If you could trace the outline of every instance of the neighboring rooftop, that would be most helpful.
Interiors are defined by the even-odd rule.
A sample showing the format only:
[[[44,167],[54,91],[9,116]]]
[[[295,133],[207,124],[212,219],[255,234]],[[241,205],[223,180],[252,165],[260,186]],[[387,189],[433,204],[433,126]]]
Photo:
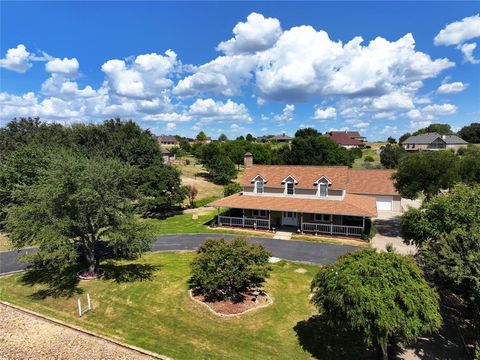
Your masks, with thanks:
[[[467,144],[469,143],[455,135],[441,135],[435,132],[426,133],[419,135],[411,136],[404,141],[403,144],[430,144],[439,138],[443,140],[447,144],[453,145],[454,144]]]
[[[275,135],[270,139],[274,140],[279,141],[289,141],[293,139],[293,138],[288,135],[287,135],[284,133],[279,135]]]
[[[358,132],[340,131],[333,131],[328,133],[327,132],[326,136],[330,137],[333,141],[339,145],[348,146],[360,146],[364,145],[364,142],[358,139],[364,139]]]
[[[178,141],[175,136],[171,135],[159,135],[157,138],[158,141],[162,143],[177,143]]]

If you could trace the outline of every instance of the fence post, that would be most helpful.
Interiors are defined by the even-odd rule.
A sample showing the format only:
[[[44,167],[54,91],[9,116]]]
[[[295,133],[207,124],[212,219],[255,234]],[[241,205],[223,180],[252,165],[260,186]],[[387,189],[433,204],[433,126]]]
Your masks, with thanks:
[[[79,298],[77,301],[79,314],[80,318],[82,316],[82,312],[81,301]]]

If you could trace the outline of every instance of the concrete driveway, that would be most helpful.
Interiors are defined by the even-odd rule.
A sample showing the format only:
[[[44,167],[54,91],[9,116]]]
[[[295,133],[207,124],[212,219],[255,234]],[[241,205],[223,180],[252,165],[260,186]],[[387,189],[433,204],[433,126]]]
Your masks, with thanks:
[[[372,246],[380,250],[385,250],[388,244],[392,244],[397,253],[405,255],[414,255],[417,250],[415,246],[411,245],[406,245],[400,235],[400,216],[403,214],[399,212],[383,211],[379,211],[378,216],[374,221],[376,227],[377,233],[371,242]]]

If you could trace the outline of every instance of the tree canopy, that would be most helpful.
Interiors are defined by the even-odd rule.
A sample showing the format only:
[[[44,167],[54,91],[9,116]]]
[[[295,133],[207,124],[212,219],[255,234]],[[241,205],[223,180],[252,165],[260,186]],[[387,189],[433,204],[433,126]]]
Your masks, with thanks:
[[[351,253],[341,256],[334,264],[322,267],[312,282],[313,302],[332,324],[356,331],[363,335],[364,340],[367,345],[377,345],[381,350],[385,360],[387,356],[387,345],[395,338],[407,342],[412,341],[422,334],[434,331],[441,326],[441,317],[439,313],[439,297],[426,281],[422,272],[411,258],[388,252],[377,253],[375,249],[370,249]]]
[[[118,160],[95,157],[88,158],[80,154],[69,151],[64,151],[56,155],[41,173],[37,182],[23,190],[19,204],[10,205],[7,210],[6,226],[13,244],[18,248],[34,244],[39,246],[38,251],[29,255],[29,260],[34,266],[55,268],[60,272],[77,263],[77,251],[80,250],[86,261],[88,273],[96,274],[99,259],[94,250],[101,240],[106,240],[115,258],[135,258],[149,248],[151,240],[144,227],[139,224],[133,214],[133,203],[129,200],[135,197],[135,190],[131,180],[134,169]]]
[[[471,123],[470,125],[462,127],[458,134],[462,139],[470,143],[480,143],[480,123]]]
[[[416,153],[401,157],[398,166],[398,170],[393,176],[395,186],[403,198],[415,199],[421,192],[428,198],[437,194],[443,189],[449,189],[460,180],[458,157],[452,151],[445,151],[429,152],[425,151]]]
[[[380,161],[383,166],[388,169],[393,169],[397,167],[401,157],[405,155],[406,151],[400,146],[395,145],[387,144],[383,149],[380,154]]]
[[[209,239],[202,244],[197,251],[197,256],[191,265],[191,278],[189,282],[191,287],[195,289],[199,289],[210,296],[223,298],[227,297],[235,299],[239,297],[243,291],[253,288],[261,287],[263,283],[268,276],[271,269],[267,261],[271,255],[263,246],[249,243],[244,239],[238,238],[231,241]]]

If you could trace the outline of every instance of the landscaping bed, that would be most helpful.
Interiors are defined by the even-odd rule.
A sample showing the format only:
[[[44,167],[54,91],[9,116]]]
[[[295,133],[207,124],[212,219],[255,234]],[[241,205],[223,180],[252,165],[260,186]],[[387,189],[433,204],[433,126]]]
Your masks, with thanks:
[[[242,298],[241,300],[235,301],[231,299],[210,299],[201,293],[190,291],[191,297],[198,302],[206,306],[216,314],[222,316],[238,315],[270,305],[273,301],[264,291],[256,296],[252,291],[245,292],[240,294]]]

